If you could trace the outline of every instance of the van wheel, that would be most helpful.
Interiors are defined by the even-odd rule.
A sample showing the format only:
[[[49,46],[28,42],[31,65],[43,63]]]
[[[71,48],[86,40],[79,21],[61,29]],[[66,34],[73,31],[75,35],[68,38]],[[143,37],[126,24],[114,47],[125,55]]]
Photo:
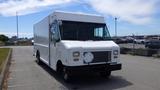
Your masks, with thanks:
[[[66,82],[70,82],[70,76],[67,72],[65,66],[63,66],[61,62],[58,62],[57,65],[57,72],[61,77],[62,75],[62,77],[65,81]]]
[[[37,60],[36,59],[37,64],[39,64],[40,66],[41,62],[40,58],[40,54],[37,50],[36,56]]]
[[[61,62],[59,61],[57,64],[57,70],[56,70],[59,75],[62,75],[63,70],[63,66]]]
[[[71,77],[66,71],[65,66],[63,69],[63,73],[62,74],[63,78],[65,81],[66,82],[70,82],[71,81]]]
[[[100,72],[101,77],[108,78],[110,77],[111,73],[111,71],[103,71],[105,72]]]

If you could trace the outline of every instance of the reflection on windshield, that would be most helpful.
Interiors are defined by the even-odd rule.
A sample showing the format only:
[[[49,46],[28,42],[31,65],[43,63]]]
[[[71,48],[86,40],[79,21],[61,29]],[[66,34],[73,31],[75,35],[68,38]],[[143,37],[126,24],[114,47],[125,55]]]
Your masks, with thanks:
[[[110,37],[109,33],[105,24],[89,23],[75,22],[67,21],[63,21],[62,27],[61,25],[60,27],[61,39],[64,40],[85,40],[83,41],[88,40],[95,40],[93,41],[102,40],[109,40],[110,38]]]

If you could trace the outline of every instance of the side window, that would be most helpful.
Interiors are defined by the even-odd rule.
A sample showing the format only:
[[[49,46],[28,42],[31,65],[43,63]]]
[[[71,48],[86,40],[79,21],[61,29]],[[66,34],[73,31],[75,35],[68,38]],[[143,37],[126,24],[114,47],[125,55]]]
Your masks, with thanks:
[[[95,28],[94,31],[94,36],[97,37],[103,37],[103,28]]]
[[[51,41],[55,41],[54,42],[58,40],[59,40],[58,25],[55,23],[51,24],[51,28],[50,26],[51,32]]]

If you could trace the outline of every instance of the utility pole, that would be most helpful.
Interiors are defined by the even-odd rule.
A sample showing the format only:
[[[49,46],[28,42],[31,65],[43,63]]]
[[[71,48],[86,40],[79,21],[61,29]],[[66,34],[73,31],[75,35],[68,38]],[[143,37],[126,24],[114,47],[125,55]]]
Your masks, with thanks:
[[[18,12],[16,12],[16,20],[17,32],[17,41],[19,37],[19,33],[18,22]]]
[[[135,36],[136,35],[132,34],[133,38],[133,47],[132,50],[134,56],[135,54]]]
[[[117,18],[115,16],[115,36],[117,39]]]

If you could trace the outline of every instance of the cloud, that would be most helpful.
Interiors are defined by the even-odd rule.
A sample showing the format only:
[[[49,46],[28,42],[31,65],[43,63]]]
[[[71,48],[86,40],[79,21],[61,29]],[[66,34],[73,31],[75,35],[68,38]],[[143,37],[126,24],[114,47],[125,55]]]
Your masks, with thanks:
[[[151,22],[152,18],[152,16],[155,12],[156,4],[158,0],[87,0],[87,3],[98,12],[103,13],[101,14],[109,15],[114,17],[118,17],[121,20],[129,22],[136,24],[145,24]]]
[[[17,11],[19,15],[24,15],[40,11],[42,8],[43,7],[51,6],[54,5],[58,5],[68,3],[74,0],[6,0],[5,2],[5,0],[1,2],[0,5],[0,15],[7,16],[15,16]]]
[[[70,5],[75,4],[79,4],[83,6],[87,6],[88,9],[92,9],[106,16],[119,17],[117,18],[121,21],[123,21],[136,24],[145,24],[150,23],[153,19],[152,15],[153,16],[155,14],[156,10],[157,2],[160,2],[159,0],[0,0],[0,15],[5,16],[15,16],[16,12],[18,12],[18,15],[24,15],[33,13],[38,12],[42,10],[45,10],[47,7],[52,6],[49,8],[55,8],[55,6],[64,8],[66,7],[62,7],[66,5],[66,4],[73,3]],[[78,13],[81,10],[77,10]]]

